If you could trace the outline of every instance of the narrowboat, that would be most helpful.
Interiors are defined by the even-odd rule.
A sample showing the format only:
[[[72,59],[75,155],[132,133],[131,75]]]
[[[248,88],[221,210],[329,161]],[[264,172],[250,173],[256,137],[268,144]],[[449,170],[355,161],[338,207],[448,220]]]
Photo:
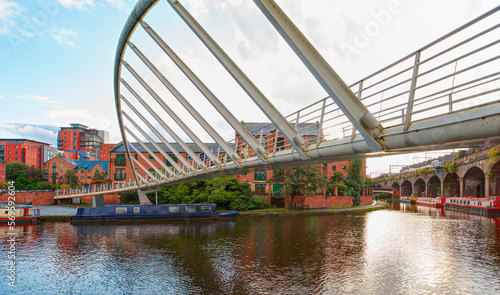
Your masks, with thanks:
[[[238,215],[238,211],[221,212],[217,212],[216,208],[216,204],[166,204],[164,205],[108,205],[100,207],[78,207],[76,213],[72,218],[72,223],[107,222],[152,222],[175,221],[204,220],[212,220],[234,218]]]
[[[445,205],[445,209],[466,212],[485,216],[496,217],[500,217],[500,196],[493,196],[488,198],[461,198],[457,197],[447,198]]]
[[[444,207],[445,201],[446,201],[446,197],[444,196],[441,196],[437,197],[418,197],[415,204],[420,205],[432,207]]]
[[[0,223],[3,224],[9,223],[14,220],[14,224],[23,223],[35,223],[39,222],[41,218],[40,215],[40,209],[34,209],[28,205],[21,205],[9,206],[5,204],[0,206]],[[14,212],[9,214],[9,210],[10,211]]]

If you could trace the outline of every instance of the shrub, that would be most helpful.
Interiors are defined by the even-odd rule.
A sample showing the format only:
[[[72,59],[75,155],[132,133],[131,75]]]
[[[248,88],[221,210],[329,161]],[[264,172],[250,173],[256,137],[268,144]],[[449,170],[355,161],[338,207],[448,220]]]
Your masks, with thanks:
[[[257,209],[263,209],[269,207],[265,200],[262,198],[256,196],[238,195],[230,204],[228,209],[243,211]]]

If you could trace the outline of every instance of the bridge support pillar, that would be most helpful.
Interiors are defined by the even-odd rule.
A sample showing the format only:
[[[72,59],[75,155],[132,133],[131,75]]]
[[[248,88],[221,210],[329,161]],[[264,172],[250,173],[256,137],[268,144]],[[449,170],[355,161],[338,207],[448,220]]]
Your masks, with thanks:
[[[104,196],[102,195],[96,195],[92,197],[92,207],[103,207],[104,205]]]

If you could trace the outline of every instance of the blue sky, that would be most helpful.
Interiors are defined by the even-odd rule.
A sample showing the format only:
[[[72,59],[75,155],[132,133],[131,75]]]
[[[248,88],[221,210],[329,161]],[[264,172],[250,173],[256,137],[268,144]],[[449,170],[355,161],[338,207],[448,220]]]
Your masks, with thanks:
[[[113,62],[118,39],[124,24],[136,1],[120,0],[0,0],[0,138],[28,138],[55,144],[57,130],[72,123],[81,123],[93,128],[109,130],[112,143],[120,141],[113,98]],[[498,5],[498,0],[418,0],[277,0],[278,3],[348,84],[352,83],[387,65]],[[214,36],[234,59],[250,71],[249,77],[256,79],[270,95],[271,100],[285,115],[324,97],[322,91],[309,89],[309,83],[316,83],[306,74],[295,74],[293,63],[281,69],[270,68],[268,72],[280,77],[288,76],[290,84],[305,83],[298,91],[291,92],[286,82],[283,88],[275,88],[275,81],[261,75],[252,76],[252,66],[259,64],[260,69],[282,55],[281,47],[263,38],[260,19],[255,17],[257,10],[251,0],[183,0],[191,12]],[[357,44],[354,38],[364,31],[370,22],[378,22],[381,28],[363,44]],[[174,25],[174,15],[156,15],[152,11],[151,21],[164,25]],[[368,162],[370,171],[387,170],[388,160],[373,159]],[[174,44],[181,44],[187,40],[180,31],[175,30],[171,35]],[[258,120],[247,111],[236,115],[244,121]],[[397,156],[395,161],[409,163],[418,155]],[[381,11],[388,11],[394,8],[387,19],[379,20]],[[307,91],[315,99],[305,102],[301,91]],[[163,1],[151,11],[169,7]]]

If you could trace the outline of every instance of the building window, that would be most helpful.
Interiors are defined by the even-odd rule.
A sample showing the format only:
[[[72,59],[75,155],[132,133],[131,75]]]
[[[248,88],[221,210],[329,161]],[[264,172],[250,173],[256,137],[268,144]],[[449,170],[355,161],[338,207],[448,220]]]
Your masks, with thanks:
[[[255,172],[255,175],[254,180],[257,181],[265,181],[266,179],[266,171],[259,171]]]
[[[154,159],[153,155],[149,154],[149,159]]]
[[[332,166],[332,171],[336,171],[336,166]]]
[[[265,194],[266,184],[255,184],[255,194]]]
[[[342,169],[345,170],[346,170],[346,166],[342,166]]]

